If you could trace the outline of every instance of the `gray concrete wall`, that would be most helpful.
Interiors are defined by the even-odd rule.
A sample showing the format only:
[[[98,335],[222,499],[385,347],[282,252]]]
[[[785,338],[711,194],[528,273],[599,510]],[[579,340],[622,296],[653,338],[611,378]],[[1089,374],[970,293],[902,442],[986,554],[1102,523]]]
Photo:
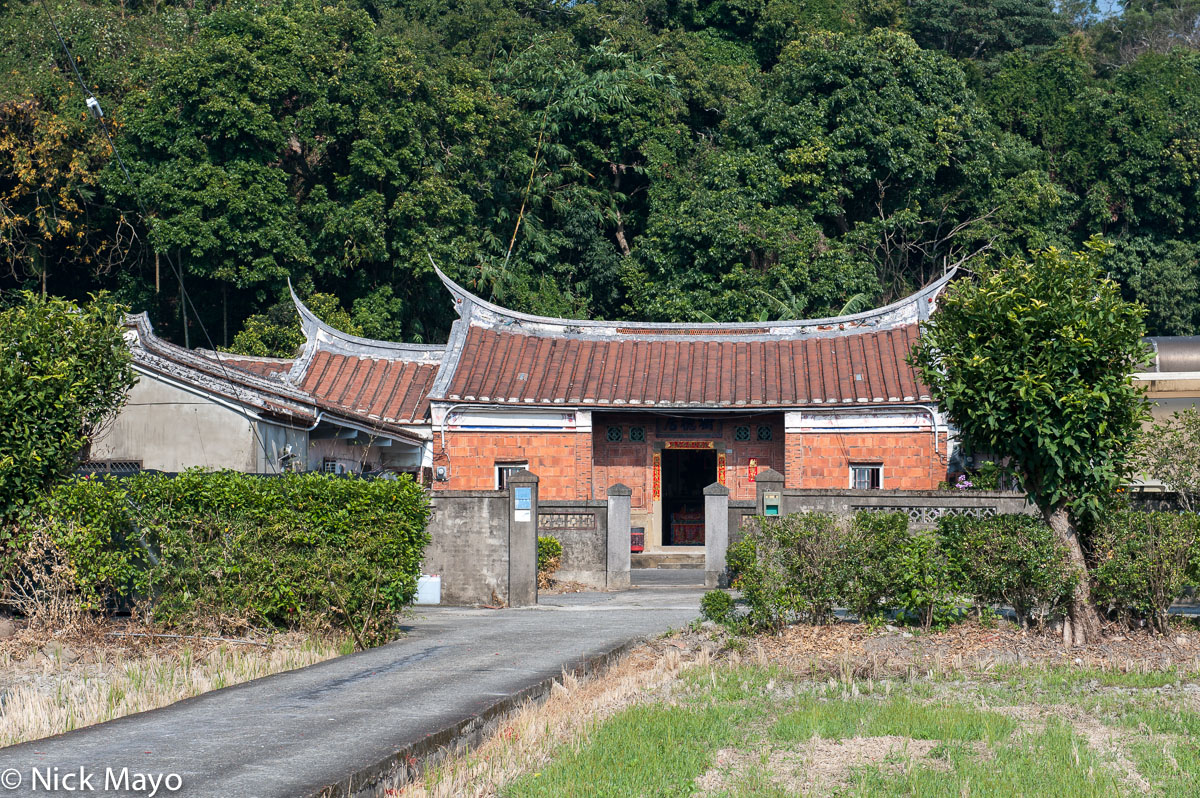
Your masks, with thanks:
[[[951,491],[824,490],[788,489],[783,491],[783,512],[790,513],[813,511],[852,514],[861,510],[902,511],[909,513],[911,529],[930,529],[936,526],[937,518],[947,513],[967,513],[985,515],[1016,513],[1036,514],[1036,509],[1026,501],[1024,494],[1004,491]]]
[[[743,525],[746,519],[754,517],[756,513],[756,502],[749,500],[742,500],[738,501],[730,501],[728,510],[729,514],[728,531],[730,547],[742,538]]]
[[[851,514],[863,509],[896,510],[907,512],[910,517],[910,529],[931,529],[936,527],[937,517],[946,513],[969,511],[988,515],[1014,513],[1037,514],[1036,508],[1027,503],[1023,494],[1013,492],[991,491],[887,491],[819,490],[789,489],[783,491],[783,512],[787,514],[802,512],[828,512],[838,514]],[[729,542],[731,546],[739,540],[746,520],[755,516],[757,510],[755,501],[729,502]]]
[[[539,524],[538,535],[555,537],[563,545],[563,554],[559,569],[554,575],[557,580],[577,582],[602,590],[606,584],[607,552],[607,501],[541,501],[539,505]]]
[[[137,382],[131,389],[125,406],[93,442],[90,457],[94,460],[141,460],[143,468],[174,472],[195,466],[231,469],[246,472],[258,472],[259,448],[250,419],[228,407],[164,381],[139,374]]]
[[[430,496],[434,514],[428,528],[432,540],[426,550],[422,573],[440,575],[442,582],[442,603],[452,605],[508,604],[509,598],[509,491],[437,491]]]

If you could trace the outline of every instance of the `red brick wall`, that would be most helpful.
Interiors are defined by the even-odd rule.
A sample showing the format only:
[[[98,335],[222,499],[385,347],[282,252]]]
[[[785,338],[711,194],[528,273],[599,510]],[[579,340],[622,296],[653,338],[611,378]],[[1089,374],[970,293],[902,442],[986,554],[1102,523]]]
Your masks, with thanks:
[[[938,452],[934,450],[933,432],[908,432],[848,433],[832,431],[820,432],[789,433],[786,437],[786,460],[785,485],[789,488],[817,488],[844,489],[849,487],[849,468],[851,463],[883,464],[883,487],[887,489],[916,490],[935,490],[939,482],[946,479],[946,437],[944,433],[938,434]]]
[[[493,490],[496,461],[528,461],[530,470],[540,476],[539,493],[543,498],[560,500],[603,499],[609,486],[620,482],[633,489],[632,506],[638,509],[649,507],[652,493],[651,454],[655,440],[655,417],[631,415],[607,416],[596,414],[592,433],[560,432],[448,431],[446,437],[449,459],[440,449],[440,438],[435,438],[435,465],[450,465],[451,479],[434,483],[435,490]],[[844,433],[833,431],[784,434],[781,416],[768,416],[748,420],[755,439],[758,423],[772,426],[772,441],[734,441],[737,419],[725,420],[716,449],[734,449],[727,457],[727,482],[733,499],[754,499],[756,485],[750,481],[750,460],[755,458],[759,472],[769,467],[784,473],[788,488],[847,488],[850,463],[883,463],[884,488],[930,490],[946,477],[946,435],[939,435],[939,452],[934,452],[931,432]],[[628,427],[641,425],[646,431],[646,442],[628,442]],[[606,440],[607,426],[621,426],[624,432],[620,444]]]
[[[618,483],[627,485],[633,492],[630,503],[634,509],[648,508],[652,500],[652,460],[653,444],[674,440],[712,440],[717,451],[733,450],[727,457],[727,485],[731,491],[731,499],[755,499],[757,485],[749,480],[750,459],[756,460],[758,470],[783,469],[784,435],[782,416],[778,414],[755,416],[750,418],[722,417],[719,437],[699,430],[692,432],[679,430],[660,436],[657,429],[665,417],[652,415],[595,413],[593,417],[594,468],[592,472],[597,498],[602,498],[608,487]],[[734,441],[736,426],[745,425],[750,426],[752,441]],[[632,425],[645,429],[645,442],[629,441],[629,429]],[[622,431],[622,440],[618,443],[607,440],[608,426],[619,426]],[[761,424],[771,427],[771,441],[757,441],[757,427]]]
[[[449,465],[451,474],[449,481],[434,482],[434,488],[440,490],[491,490],[495,488],[495,465],[497,461],[528,461],[528,468],[539,477],[539,497],[554,500],[587,499],[591,478],[591,439],[588,433],[564,432],[531,433],[498,431],[449,431],[446,435],[446,453],[440,450],[440,435],[435,441],[434,466]]]

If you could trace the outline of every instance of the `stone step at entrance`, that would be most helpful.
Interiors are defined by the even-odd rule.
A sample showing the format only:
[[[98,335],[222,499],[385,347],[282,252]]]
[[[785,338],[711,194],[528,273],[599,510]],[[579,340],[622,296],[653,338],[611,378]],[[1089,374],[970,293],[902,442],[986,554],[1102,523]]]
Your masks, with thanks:
[[[705,564],[705,554],[701,552],[660,552],[648,553],[631,553],[631,568],[636,569],[698,569],[703,571]]]
[[[630,573],[631,584],[637,586],[645,588],[662,587],[701,587],[705,585],[705,574],[702,568],[633,568]]]

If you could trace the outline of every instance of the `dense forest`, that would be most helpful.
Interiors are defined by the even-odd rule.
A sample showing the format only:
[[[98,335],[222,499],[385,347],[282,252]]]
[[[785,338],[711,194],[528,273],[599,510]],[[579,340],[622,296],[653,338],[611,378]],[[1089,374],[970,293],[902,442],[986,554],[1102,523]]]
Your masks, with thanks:
[[[341,0],[340,4],[262,0],[0,0],[0,286],[78,298],[107,289],[177,343],[288,355],[298,341],[286,280],[333,324],[367,336],[429,342],[442,341],[454,314],[431,263],[486,297],[513,308],[550,315],[691,321],[799,318],[862,309],[902,296],[950,267],[1040,247],[1076,248],[1096,236],[1108,242],[1106,265],[1130,297],[1146,304],[1153,334],[1193,334],[1200,309],[1200,0],[1136,1],[1102,14],[1094,3],[1019,0]],[[99,101],[120,160],[113,157],[105,128],[87,114],[82,80]],[[78,80],[50,22],[54,20],[78,63]]]

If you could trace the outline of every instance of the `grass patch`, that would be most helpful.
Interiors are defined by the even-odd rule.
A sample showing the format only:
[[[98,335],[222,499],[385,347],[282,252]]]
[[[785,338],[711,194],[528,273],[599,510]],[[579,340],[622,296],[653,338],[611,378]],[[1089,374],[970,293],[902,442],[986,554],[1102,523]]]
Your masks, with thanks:
[[[1005,666],[996,670],[996,675],[1011,686],[1027,689],[1031,684],[1047,690],[1065,690],[1095,686],[1137,688],[1148,689],[1176,685],[1186,681],[1195,681],[1197,674],[1193,673],[1184,674],[1174,667],[1156,671],[1122,671],[1114,669],[1056,666],[1036,668],[1013,666]]]
[[[1200,748],[1193,741],[1163,742],[1139,741],[1130,744],[1129,751],[1137,765],[1139,772],[1158,787],[1158,794],[1167,798],[1190,798],[1197,794],[1196,774],[1200,773]]]
[[[993,749],[992,755],[986,758],[964,746],[948,746],[938,751],[945,763],[945,767],[934,767],[924,763],[912,763],[889,772],[876,768],[860,769],[856,774],[852,794],[865,797],[918,796],[956,798],[965,794],[977,798],[1009,798],[1013,796],[1054,796],[1058,798],[1110,798],[1124,793],[1115,776],[1105,768],[1101,760],[1068,725],[1053,721],[1042,733],[1027,739],[1010,741]]]
[[[628,708],[593,730],[578,744],[568,746],[544,769],[521,777],[502,792],[511,798],[570,798],[644,796],[690,796],[694,791],[694,779],[707,768],[713,751],[741,735],[740,727],[752,719],[745,709],[723,705],[701,710],[665,705],[651,705]]]
[[[310,665],[337,656],[336,643],[319,639],[303,639],[296,635],[281,639],[272,647],[218,645],[200,653],[190,647],[164,647],[144,656],[116,649],[98,654],[95,658],[66,664],[55,653],[46,658],[34,653],[19,661],[8,654],[0,657],[0,747],[41,738],[163,706],[210,691],[269,675]]]
[[[1016,722],[1008,716],[948,703],[933,705],[918,703],[904,696],[881,701],[873,699],[839,700],[804,700],[800,708],[783,716],[771,729],[771,739],[780,742],[800,742],[815,736],[828,738],[901,736],[919,740],[994,741],[1008,736],[1016,727]]]
[[[1173,706],[1167,706],[1162,702],[1156,702],[1156,705],[1128,707],[1123,711],[1119,711],[1116,715],[1117,722],[1128,729],[1156,734],[1168,734],[1185,735],[1195,739],[1200,737],[1200,714]],[[1196,793],[1200,795],[1200,787]]]

